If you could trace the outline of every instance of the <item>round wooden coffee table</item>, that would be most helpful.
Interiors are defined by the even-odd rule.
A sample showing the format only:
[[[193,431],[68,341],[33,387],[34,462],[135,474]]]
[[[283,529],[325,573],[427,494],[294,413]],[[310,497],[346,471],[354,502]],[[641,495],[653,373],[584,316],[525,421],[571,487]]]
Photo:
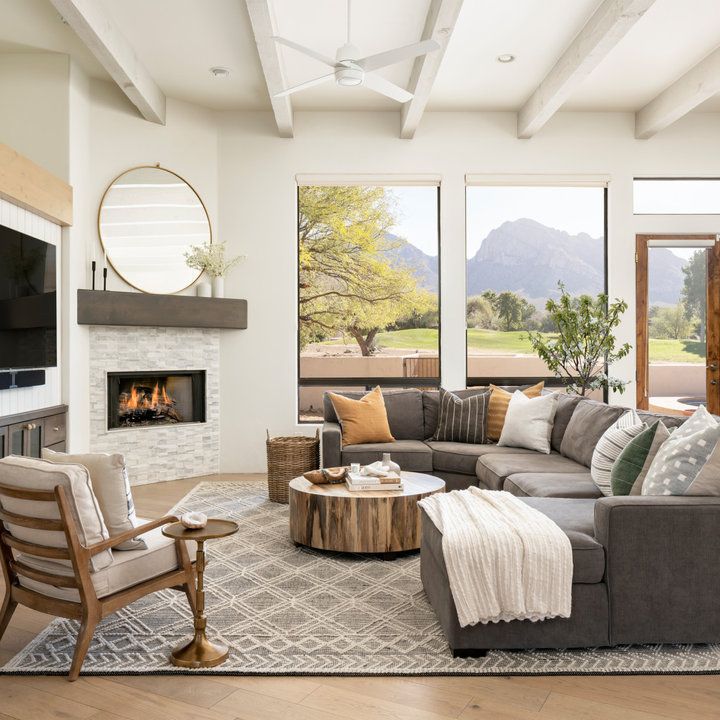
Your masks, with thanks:
[[[290,535],[294,542],[317,549],[346,552],[387,555],[420,549],[421,535],[420,512],[416,502],[432,494],[445,491],[445,482],[439,478],[422,473],[402,471],[403,490],[350,492],[344,483],[315,485],[300,476],[289,483]]]

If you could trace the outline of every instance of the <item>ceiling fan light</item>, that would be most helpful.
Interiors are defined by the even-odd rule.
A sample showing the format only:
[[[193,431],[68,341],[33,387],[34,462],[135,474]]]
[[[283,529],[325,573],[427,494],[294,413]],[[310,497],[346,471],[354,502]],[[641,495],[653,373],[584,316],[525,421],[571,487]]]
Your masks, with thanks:
[[[337,66],[335,72],[335,78],[337,85],[347,87],[357,86],[363,84],[364,74],[362,69],[355,66]]]

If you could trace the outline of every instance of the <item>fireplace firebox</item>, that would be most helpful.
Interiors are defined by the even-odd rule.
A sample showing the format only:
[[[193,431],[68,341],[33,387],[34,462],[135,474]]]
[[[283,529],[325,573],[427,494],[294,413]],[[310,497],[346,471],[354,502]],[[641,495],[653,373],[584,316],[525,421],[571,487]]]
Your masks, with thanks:
[[[185,423],[206,422],[206,374],[204,370],[195,371],[157,371],[107,372],[108,410],[108,429],[161,426]]]

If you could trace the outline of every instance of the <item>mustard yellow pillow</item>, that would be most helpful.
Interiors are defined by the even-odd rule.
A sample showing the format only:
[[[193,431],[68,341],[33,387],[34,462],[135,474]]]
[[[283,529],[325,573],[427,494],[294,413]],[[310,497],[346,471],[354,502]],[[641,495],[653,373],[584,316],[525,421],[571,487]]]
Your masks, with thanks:
[[[501,435],[512,393],[491,384],[490,387],[491,393],[488,405],[487,428],[487,440],[498,441]],[[539,397],[544,387],[544,382],[541,382],[522,391],[529,398]]]
[[[389,426],[387,414],[381,389],[378,385],[375,389],[359,400],[352,399],[333,393],[328,393],[342,428],[342,445],[352,445],[377,442],[381,443],[394,442]]]

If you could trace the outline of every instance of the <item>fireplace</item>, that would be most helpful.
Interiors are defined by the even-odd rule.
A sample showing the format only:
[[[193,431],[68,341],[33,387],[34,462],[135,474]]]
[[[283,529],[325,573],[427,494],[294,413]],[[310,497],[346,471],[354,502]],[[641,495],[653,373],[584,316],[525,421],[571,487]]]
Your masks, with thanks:
[[[159,371],[107,372],[108,414],[108,429],[137,428],[202,422],[206,421],[206,407],[205,398],[206,374],[204,370],[195,371]]]

